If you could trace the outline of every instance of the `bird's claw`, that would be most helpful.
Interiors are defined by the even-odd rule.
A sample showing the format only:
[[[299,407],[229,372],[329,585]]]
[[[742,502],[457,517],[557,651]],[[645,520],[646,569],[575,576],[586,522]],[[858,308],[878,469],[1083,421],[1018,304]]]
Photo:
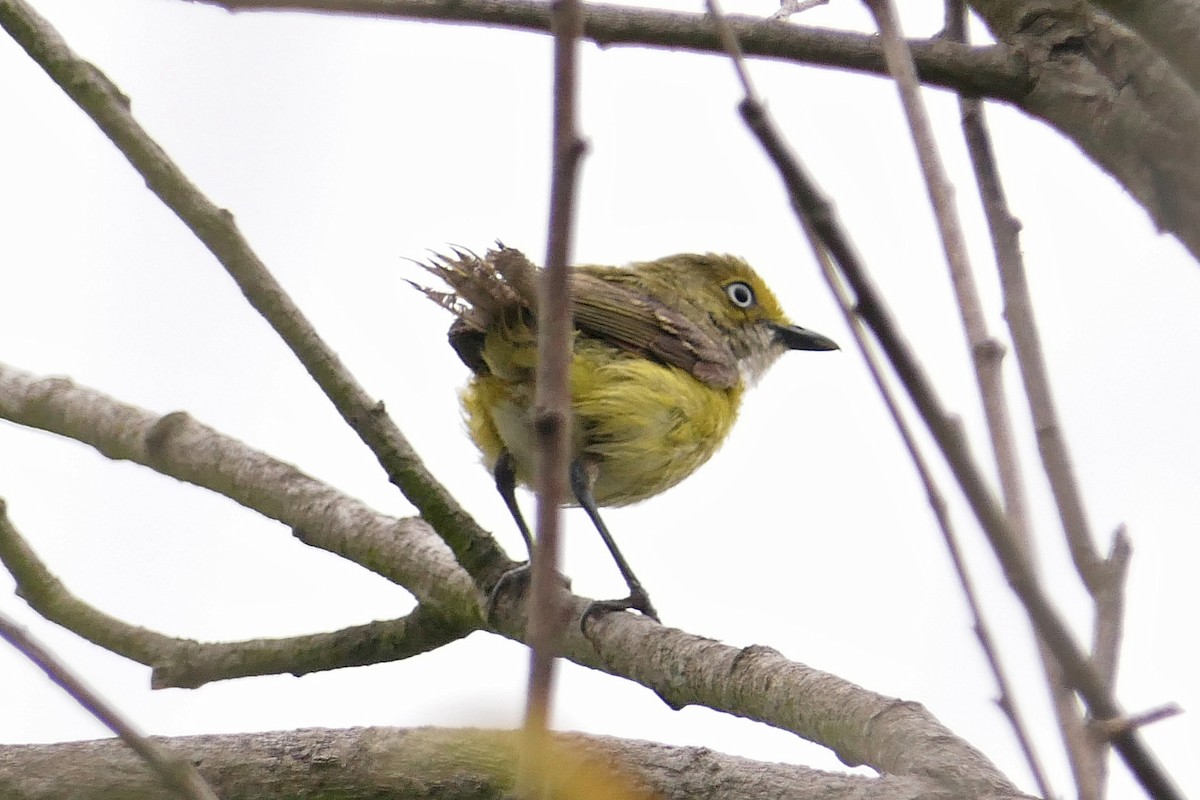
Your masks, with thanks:
[[[618,611],[633,610],[656,622],[660,622],[658,614],[650,600],[648,594],[640,587],[632,587],[630,596],[622,599],[593,601],[585,608],[580,620],[580,626],[582,634],[587,635],[586,626],[592,617]]]
[[[501,594],[506,591],[510,583],[515,581],[522,584],[518,591],[522,596],[527,592],[532,576],[532,562],[525,562],[510,569],[503,573],[489,592],[485,608],[485,619],[490,625],[493,621],[495,611]],[[558,582],[564,590],[570,590],[571,584],[570,579],[560,573],[556,573]]]

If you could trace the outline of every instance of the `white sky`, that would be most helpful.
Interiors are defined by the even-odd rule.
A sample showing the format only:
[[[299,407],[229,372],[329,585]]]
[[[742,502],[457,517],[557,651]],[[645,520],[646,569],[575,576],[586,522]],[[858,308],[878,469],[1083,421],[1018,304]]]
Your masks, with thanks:
[[[449,317],[405,286],[413,258],[452,242],[481,250],[497,237],[542,259],[548,182],[550,40],[537,35],[402,22],[223,12],[185,2],[38,0],[38,9],[131,97],[136,116],[214,201],[232,210],[249,241],[365,386],[385,403],[435,473],[518,558],[520,541],[460,425],[455,393],[466,373],[443,340]],[[886,694],[921,702],[1031,792],[922,494],[856,353],[790,355],[749,397],[731,439],[714,461],[675,491],[606,517],[667,623],[735,645],[758,643]],[[150,193],[117,151],[9,39],[0,39],[0,177],[0,360],[39,374],[59,374],[158,413],[181,409],[395,515],[412,511],[210,255]],[[1200,796],[1196,631],[1200,454],[1199,269],[1173,240],[1156,236],[1144,213],[1057,134],[1005,108],[989,110],[1010,196],[1025,225],[1024,242],[1055,388],[1097,533],[1128,522],[1135,545],[1119,700],[1133,711],[1175,700],[1193,713],[1157,724],[1144,735],[1187,793]],[[316,632],[404,613],[408,594],[362,569],[298,544],[280,524],[135,465],[111,463],[83,446],[0,422],[0,490],[18,527],[72,590],[107,612],[167,634],[221,640]],[[576,260],[622,264],[685,250],[738,252],[767,277],[796,321],[851,345],[768,165],[733,111],[738,98],[729,65],[716,57],[586,45],[583,62],[583,127],[593,147],[583,166]],[[935,235],[893,91],[884,80],[756,61],[752,73],[790,139],[829,192],[950,406],[962,412],[982,448],[973,384]],[[149,733],[170,734],[359,725],[513,725],[518,723],[527,657],[521,646],[485,633],[406,662],[308,676],[247,679],[186,690],[149,691],[149,672],[39,620],[0,580],[0,608],[23,621]],[[555,719],[560,727],[694,745],[839,770],[832,755],[785,733],[702,709],[669,710],[645,688],[564,664]],[[1022,618],[956,496],[955,514],[1058,791],[1068,787]],[[43,742],[100,736],[104,732],[16,655],[0,650],[0,742]],[[966,219],[994,332],[1003,333],[995,282],[950,95],[928,94]],[[1083,633],[1086,606],[1064,555],[1022,406],[1017,408],[1049,584]],[[618,597],[623,585],[583,515],[570,511],[566,570],[581,594]],[[860,5],[840,0],[803,18],[809,24],[864,25]],[[941,4],[929,4],[927,17],[908,20],[912,35],[936,31]],[[1113,797],[1141,796],[1118,765]],[[767,2],[729,9],[767,15]]]

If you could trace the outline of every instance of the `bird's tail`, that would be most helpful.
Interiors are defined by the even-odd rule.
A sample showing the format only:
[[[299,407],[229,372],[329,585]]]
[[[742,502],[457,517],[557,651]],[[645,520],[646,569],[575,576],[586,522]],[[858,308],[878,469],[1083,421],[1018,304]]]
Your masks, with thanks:
[[[466,249],[451,248],[451,255],[434,254],[430,262],[416,262],[451,288],[449,292],[441,291],[408,281],[419,291],[434,302],[452,312],[464,327],[481,332],[487,330],[495,320],[517,308],[531,310],[537,308],[537,267],[520,251],[497,242],[497,246],[481,257]]]
[[[451,288],[449,293],[408,282],[434,302],[452,312],[457,318],[448,330],[448,340],[463,362],[478,375],[490,374],[492,370],[484,354],[489,331],[522,329],[525,335],[508,343],[524,342],[523,347],[532,347],[535,340],[528,325],[537,306],[538,268],[521,252],[498,243],[481,258],[471,251],[451,247],[452,255],[434,254],[430,262],[416,262]]]

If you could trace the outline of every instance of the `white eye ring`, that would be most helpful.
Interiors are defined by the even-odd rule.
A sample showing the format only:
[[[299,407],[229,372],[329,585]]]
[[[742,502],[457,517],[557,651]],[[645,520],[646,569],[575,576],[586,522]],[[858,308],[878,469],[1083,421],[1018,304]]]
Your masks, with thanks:
[[[739,308],[746,309],[755,305],[756,301],[755,295],[751,286],[745,282],[737,281],[729,284],[725,286],[725,291],[731,302]]]

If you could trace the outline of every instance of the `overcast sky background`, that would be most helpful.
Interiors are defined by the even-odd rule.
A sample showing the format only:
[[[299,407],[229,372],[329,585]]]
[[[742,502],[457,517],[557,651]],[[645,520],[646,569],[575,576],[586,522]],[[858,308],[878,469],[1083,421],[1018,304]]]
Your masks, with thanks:
[[[732,68],[715,56],[584,45],[582,125],[592,147],[582,168],[575,260],[617,264],[689,250],[742,254],[770,281],[794,320],[843,342],[842,353],[789,354],[749,397],[728,445],[692,479],[661,497],[605,516],[667,623],[735,645],[761,644],[879,692],[922,703],[1031,792],[922,491],[806,248],[772,169],[738,119]],[[407,261],[452,243],[482,250],[498,237],[542,260],[549,179],[550,41],[546,36],[422,23],[277,14],[239,14],[166,0],[37,0],[38,9],[131,98],[137,118],[213,201],[231,210],[252,245],[369,392],[382,399],[438,478],[519,558],[521,542],[461,426],[455,393],[467,373],[444,341],[450,318],[402,282],[416,271]],[[0,42],[0,360],[35,373],[60,375],[159,413],[181,409],[394,515],[412,510],[213,258],[153,196],[116,150],[9,38]],[[1143,211],[1056,133],[1005,108],[989,106],[1001,166],[1018,216],[1053,382],[1095,529],[1104,542],[1117,523],[1128,523],[1135,548],[1118,699],[1134,712],[1175,700],[1191,713],[1152,726],[1144,735],[1186,792],[1200,797],[1196,634],[1200,451],[1200,270],[1173,239],[1157,236]],[[0,422],[0,492],[16,525],[70,589],[108,613],[167,634],[213,640],[292,635],[394,617],[412,607],[407,593],[358,567],[297,543],[286,529],[213,495],[67,441]],[[939,248],[893,88],[877,78],[757,61],[752,74],[792,143],[830,194],[948,404],[964,415],[978,449],[985,447],[970,369]],[[293,678],[285,675],[152,693],[148,669],[103,651],[33,615],[0,575],[0,608],[24,622],[148,733],[172,734],[356,725],[514,725],[519,722],[527,658],[522,646],[485,633],[404,662]],[[783,732],[699,708],[673,711],[637,685],[564,663],[554,717],[558,727],[693,745],[749,756],[843,770],[833,755]],[[1024,621],[956,494],[946,489],[1056,788],[1069,787]],[[0,649],[0,742],[50,742],[106,734],[20,657]],[[927,94],[965,217],[994,334],[1002,335],[1001,305],[951,95]],[[1087,607],[1062,548],[1023,406],[1016,406],[1048,585],[1084,636]],[[565,569],[582,595],[619,597],[623,584],[583,514],[569,511]],[[859,3],[837,0],[802,22],[869,29]],[[940,3],[906,9],[909,34],[930,35],[940,26]],[[1114,798],[1141,796],[1121,766],[1114,767]],[[766,1],[730,3],[732,11],[769,15]]]

